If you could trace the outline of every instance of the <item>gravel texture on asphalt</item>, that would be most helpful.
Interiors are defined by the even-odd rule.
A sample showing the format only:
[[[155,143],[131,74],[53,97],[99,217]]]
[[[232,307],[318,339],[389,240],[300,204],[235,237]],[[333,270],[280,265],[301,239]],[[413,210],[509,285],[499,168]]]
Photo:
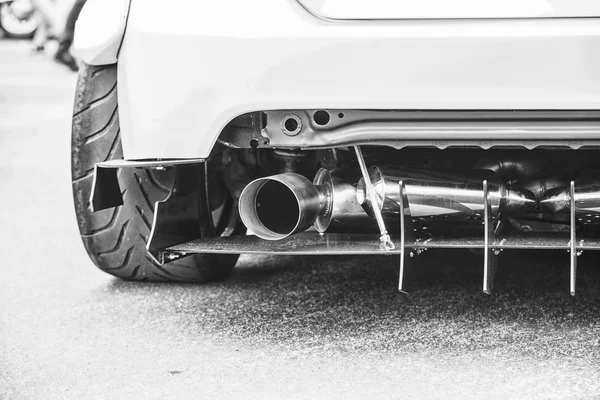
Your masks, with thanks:
[[[425,251],[416,291],[408,296],[397,294],[397,259],[393,257],[242,257],[230,280],[212,285],[150,284],[118,281],[96,270],[80,244],[71,202],[69,168],[69,117],[75,77],[43,57],[30,56],[24,43],[0,40],[0,181],[4,187],[0,201],[0,237],[4,252],[0,286],[0,399],[188,398],[455,398],[460,399],[499,398],[600,398],[600,271],[598,255],[585,252],[580,258],[577,297],[568,295],[568,256],[567,252],[504,251],[493,295],[482,294],[482,256],[466,251]]]
[[[490,296],[481,293],[481,258],[468,252],[454,251],[451,255],[438,251],[423,256],[422,274],[416,291],[408,296],[398,294],[395,288],[397,277],[397,259],[393,257],[362,258],[358,257],[266,257],[244,256],[234,274],[228,281],[203,287],[158,284],[144,285],[115,281],[109,290],[115,295],[137,296],[138,301],[152,301],[151,309],[163,307],[165,297],[172,300],[162,312],[197,321],[193,328],[208,335],[275,345],[293,351],[427,352],[459,355],[474,351],[487,353],[497,358],[529,357],[549,360],[597,360],[600,356],[599,315],[600,307],[598,287],[600,270],[590,261],[579,268],[579,294],[575,299],[568,296],[568,256],[551,253],[541,259],[534,253],[506,254],[494,294]]]

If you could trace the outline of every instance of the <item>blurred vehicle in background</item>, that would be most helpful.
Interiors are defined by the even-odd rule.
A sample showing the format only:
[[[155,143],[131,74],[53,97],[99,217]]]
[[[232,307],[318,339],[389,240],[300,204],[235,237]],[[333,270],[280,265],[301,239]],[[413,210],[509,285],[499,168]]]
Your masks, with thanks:
[[[6,37],[17,38],[30,38],[34,35],[39,23],[33,6],[31,0],[0,0],[0,31],[2,31]]]

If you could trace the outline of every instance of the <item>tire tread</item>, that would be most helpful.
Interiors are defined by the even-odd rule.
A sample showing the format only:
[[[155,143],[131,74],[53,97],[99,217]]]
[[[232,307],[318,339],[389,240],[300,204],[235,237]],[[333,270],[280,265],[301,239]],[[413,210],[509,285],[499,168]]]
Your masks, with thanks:
[[[155,202],[163,200],[169,194],[173,179],[155,176],[151,170],[120,170],[118,174],[120,184],[123,190],[123,206],[91,213],[89,201],[95,163],[123,158],[120,131],[117,91],[117,65],[96,67],[83,65],[80,71],[75,98],[72,134],[72,182],[76,214],[82,240],[91,259],[100,269],[125,280],[183,282],[205,282],[223,279],[230,275],[238,256],[196,255],[164,265],[158,265],[147,254],[146,245],[151,229]]]

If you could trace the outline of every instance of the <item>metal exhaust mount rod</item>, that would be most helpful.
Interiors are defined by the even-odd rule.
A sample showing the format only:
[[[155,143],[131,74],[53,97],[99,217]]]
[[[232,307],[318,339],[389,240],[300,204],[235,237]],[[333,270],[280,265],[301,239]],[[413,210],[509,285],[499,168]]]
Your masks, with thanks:
[[[363,187],[365,188],[366,199],[371,199],[377,202],[378,199],[377,194],[373,186],[359,145],[354,147],[363,178],[362,179],[364,183]],[[394,250],[395,246],[392,241],[386,228],[380,208],[375,206],[374,211],[374,215],[380,231],[380,250]]]

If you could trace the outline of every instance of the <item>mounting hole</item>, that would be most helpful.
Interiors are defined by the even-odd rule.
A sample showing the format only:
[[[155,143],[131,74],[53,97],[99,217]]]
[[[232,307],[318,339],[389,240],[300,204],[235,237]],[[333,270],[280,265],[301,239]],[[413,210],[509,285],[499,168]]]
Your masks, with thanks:
[[[258,140],[254,139],[252,139],[251,138],[250,143],[251,148],[256,148],[260,145],[259,144]]]
[[[294,136],[298,134],[302,129],[302,121],[298,116],[293,114],[289,114],[284,117],[281,122],[281,128],[284,134],[290,136]]]
[[[343,119],[345,115],[343,114],[345,113],[340,112],[339,114],[338,112],[338,117],[339,119]]]
[[[290,118],[285,121],[285,127],[289,132],[293,132],[297,130],[299,124],[298,123],[295,119],[291,118]]]
[[[328,124],[330,120],[330,115],[327,111],[321,110],[319,110],[314,113],[313,117],[314,121],[317,125],[324,126]]]

